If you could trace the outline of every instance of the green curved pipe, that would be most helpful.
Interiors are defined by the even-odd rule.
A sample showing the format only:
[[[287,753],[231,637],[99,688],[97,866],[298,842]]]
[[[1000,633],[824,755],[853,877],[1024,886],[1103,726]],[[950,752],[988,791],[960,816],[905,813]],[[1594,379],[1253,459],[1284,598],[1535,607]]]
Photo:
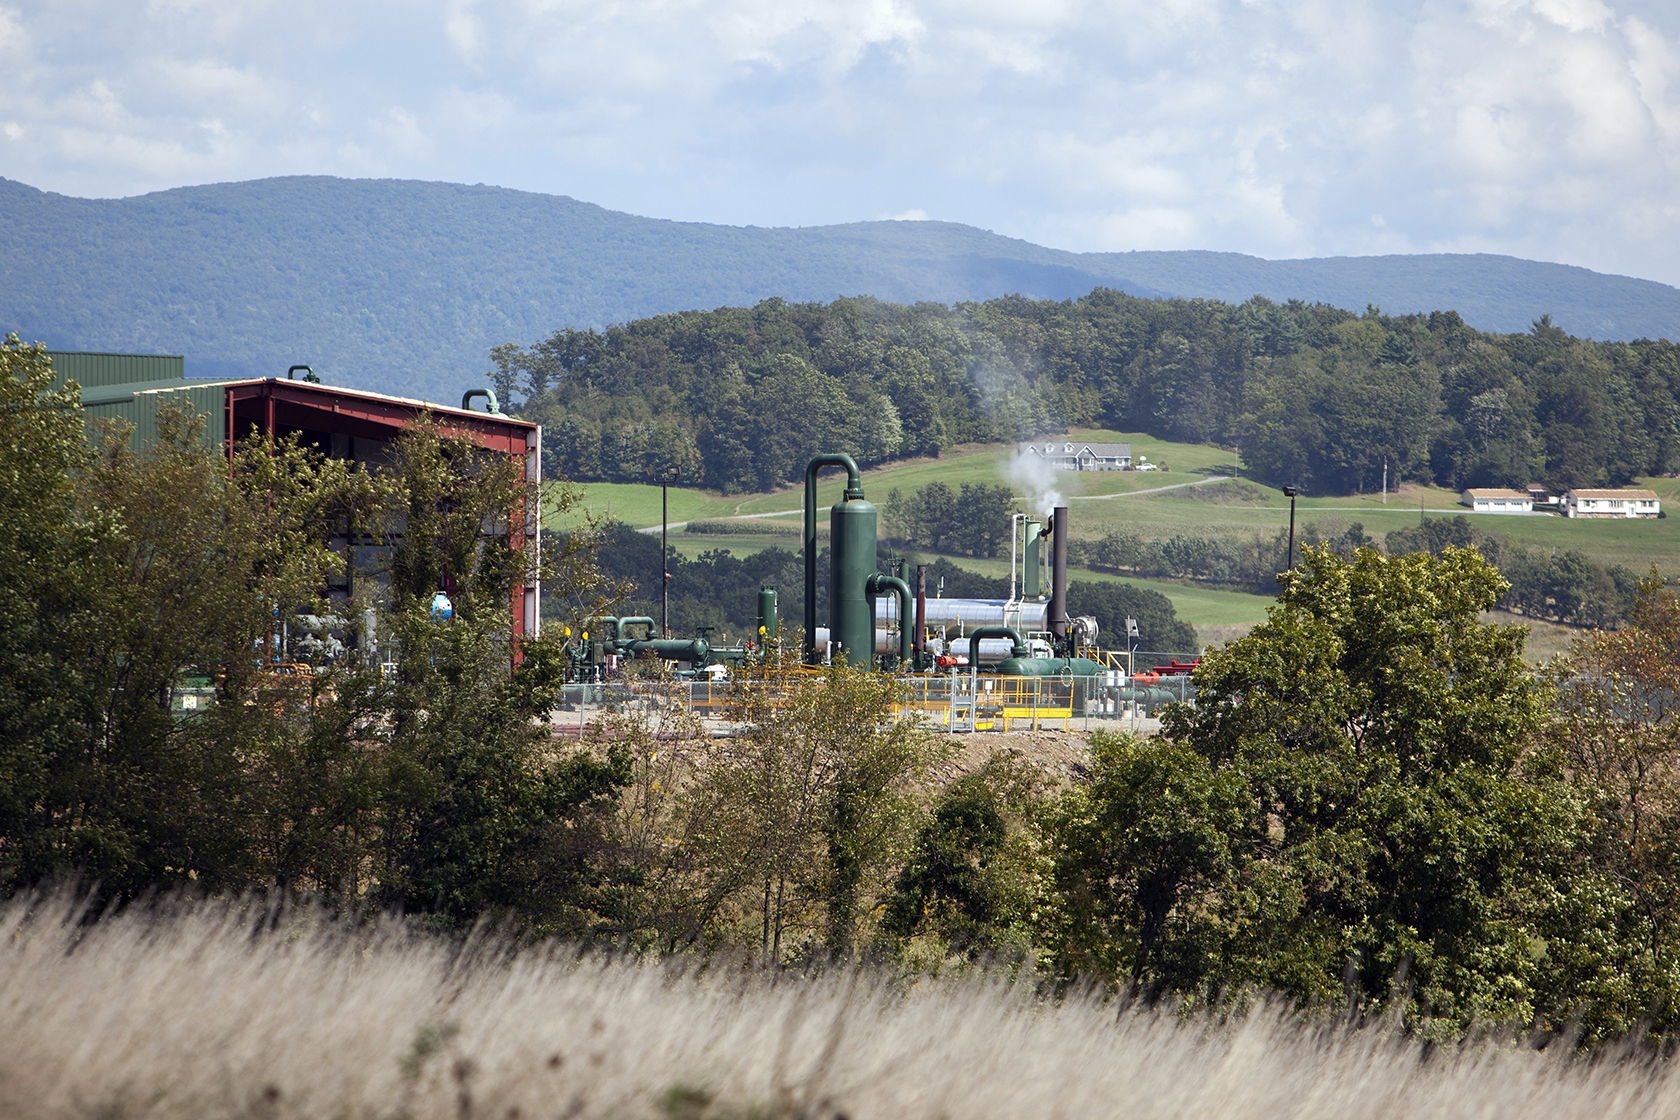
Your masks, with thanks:
[[[633,624],[645,624],[648,631],[649,638],[660,638],[658,623],[651,616],[625,616],[618,619],[614,637],[619,641],[631,640],[625,636],[625,626]]]
[[[817,664],[815,648],[816,614],[816,482],[819,471],[826,466],[841,466],[848,471],[848,480],[844,500],[861,499],[863,495],[860,471],[853,457],[840,453],[830,453],[812,457],[806,468],[804,494],[804,565],[805,587],[804,618],[804,659],[807,664]]]
[[[979,662],[979,643],[983,638],[994,637],[1009,638],[1013,642],[1012,658],[1026,658],[1030,656],[1030,650],[1016,629],[1009,627],[988,625],[979,627],[966,635],[970,642],[970,662],[977,666]]]
[[[462,410],[470,410],[470,403],[474,398],[482,397],[486,399],[487,405],[487,412],[493,414],[499,413],[499,402],[493,389],[487,388],[480,388],[470,390],[463,394],[461,405]]]
[[[884,588],[896,592],[899,602],[900,635],[899,654],[901,669],[911,665],[913,645],[913,621],[911,617],[911,593],[907,582],[900,578],[879,573],[873,573],[866,582],[866,594],[871,600],[871,608],[873,612],[873,599],[879,595]]]

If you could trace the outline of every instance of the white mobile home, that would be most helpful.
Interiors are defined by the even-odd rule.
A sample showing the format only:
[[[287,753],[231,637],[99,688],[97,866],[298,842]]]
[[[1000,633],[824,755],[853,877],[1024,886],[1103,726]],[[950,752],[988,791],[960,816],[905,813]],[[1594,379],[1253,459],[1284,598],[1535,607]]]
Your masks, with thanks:
[[[1565,516],[1596,518],[1656,518],[1660,511],[1660,501],[1656,493],[1648,489],[1571,489],[1564,492],[1559,503]]]
[[[1506,489],[1467,489],[1462,492],[1461,503],[1475,512],[1494,513],[1508,513],[1531,512],[1533,507],[1533,499],[1529,493]]]

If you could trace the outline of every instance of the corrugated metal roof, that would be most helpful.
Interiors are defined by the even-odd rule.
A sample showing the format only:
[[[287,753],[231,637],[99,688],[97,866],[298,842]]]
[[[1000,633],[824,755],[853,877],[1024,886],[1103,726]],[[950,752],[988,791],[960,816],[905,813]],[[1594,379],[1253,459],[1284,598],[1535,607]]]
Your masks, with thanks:
[[[120,354],[116,353],[47,351],[54,368],[56,385],[74,380],[83,388],[111,386],[166,381],[180,381],[184,379],[184,357],[179,355]]]

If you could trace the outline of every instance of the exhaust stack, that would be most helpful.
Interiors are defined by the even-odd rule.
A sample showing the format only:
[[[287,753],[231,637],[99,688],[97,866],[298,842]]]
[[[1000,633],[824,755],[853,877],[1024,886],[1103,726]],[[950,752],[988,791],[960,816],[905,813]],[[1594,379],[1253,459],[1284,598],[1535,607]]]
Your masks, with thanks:
[[[918,563],[915,572],[914,664],[912,668],[918,671],[926,667],[926,581],[927,565]]]
[[[1067,583],[1067,533],[1068,507],[1055,507],[1051,520],[1052,554],[1052,582],[1048,616],[1049,629],[1059,645],[1065,645],[1069,635],[1069,627],[1066,603]]]

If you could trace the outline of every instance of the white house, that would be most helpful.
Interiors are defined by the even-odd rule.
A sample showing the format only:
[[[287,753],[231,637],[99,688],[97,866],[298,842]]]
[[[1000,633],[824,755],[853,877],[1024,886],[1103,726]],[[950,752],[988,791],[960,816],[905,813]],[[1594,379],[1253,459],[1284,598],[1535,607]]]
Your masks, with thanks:
[[[1039,458],[1057,469],[1072,470],[1131,470],[1132,458],[1131,445],[1127,443],[1082,443],[1063,439],[1039,441],[1020,445],[1021,454]]]
[[[1654,490],[1629,489],[1572,489],[1564,491],[1560,503],[1564,515],[1570,517],[1609,518],[1656,518],[1660,511],[1660,500]]]
[[[1533,507],[1533,499],[1529,493],[1508,489],[1467,489],[1462,492],[1461,502],[1475,512],[1504,513],[1531,512]]]

